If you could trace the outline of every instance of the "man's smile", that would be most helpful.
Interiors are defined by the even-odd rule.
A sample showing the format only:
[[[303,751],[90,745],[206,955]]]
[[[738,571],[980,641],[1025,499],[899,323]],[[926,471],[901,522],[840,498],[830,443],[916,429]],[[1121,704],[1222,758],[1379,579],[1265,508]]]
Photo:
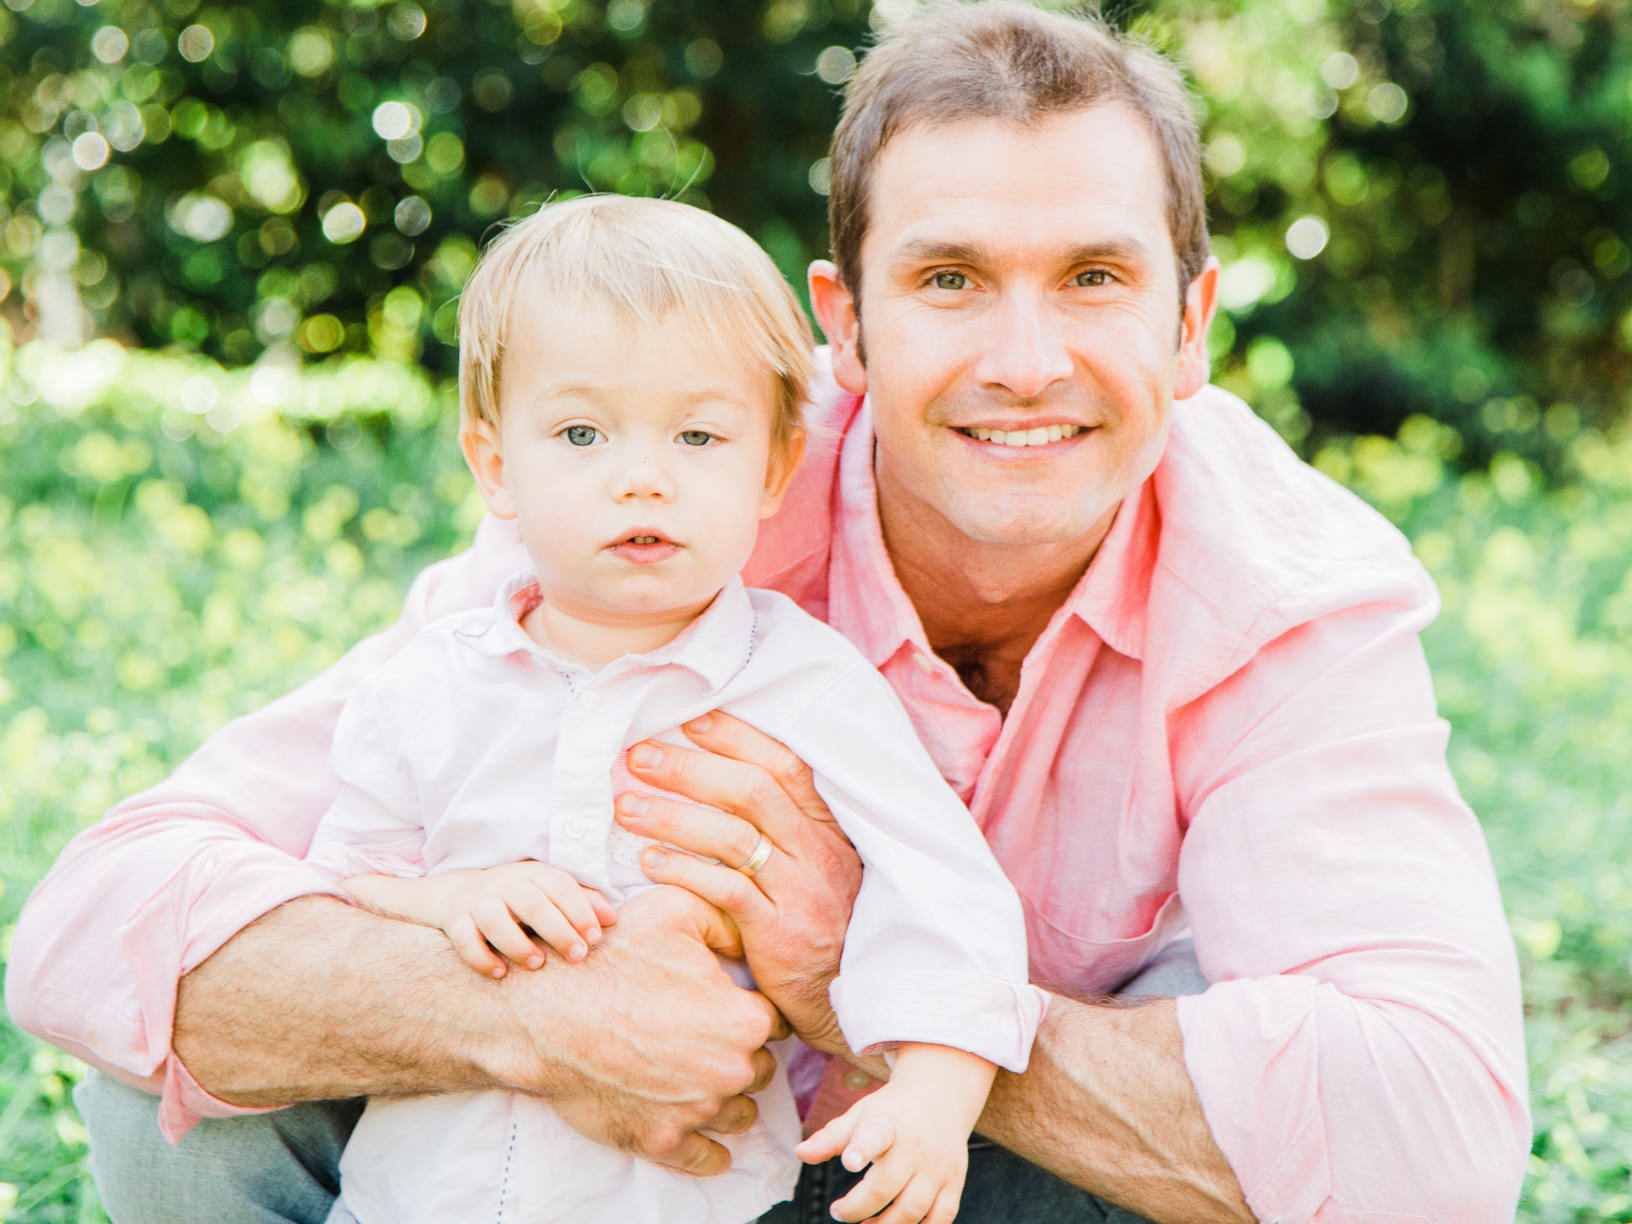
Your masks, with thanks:
[[[1011,447],[1041,446],[1077,436],[1085,427],[1075,424],[1053,424],[1045,426],[1008,430],[979,427],[955,427],[957,432],[978,441]]]

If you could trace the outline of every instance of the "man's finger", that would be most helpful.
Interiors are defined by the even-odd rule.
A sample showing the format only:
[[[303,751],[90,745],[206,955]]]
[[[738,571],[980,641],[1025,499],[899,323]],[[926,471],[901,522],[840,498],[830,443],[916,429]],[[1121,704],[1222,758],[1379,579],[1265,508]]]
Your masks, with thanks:
[[[730,1151],[721,1144],[695,1132],[686,1136],[675,1149],[661,1157],[652,1157],[656,1162],[699,1177],[715,1176],[728,1170],[731,1164]]]
[[[803,760],[785,745],[733,716],[715,711],[683,724],[682,729],[693,742],[713,753],[760,768],[773,777],[792,801],[809,817],[831,821],[833,817],[815,787],[813,773]]]
[[[748,1095],[738,1095],[727,1100],[715,1117],[700,1129],[719,1134],[733,1135],[746,1132],[758,1118],[758,1106]]]
[[[775,1056],[767,1049],[761,1048],[751,1056],[755,1071],[755,1079],[744,1091],[748,1093],[756,1093],[765,1089],[770,1083],[775,1074],[776,1066]],[[779,1035],[772,1039],[780,1039]]]
[[[779,845],[791,845],[804,814],[771,773],[760,766],[707,752],[649,740],[632,747],[627,758],[629,769],[640,779],[701,804],[720,809],[747,820]]]
[[[712,858],[729,867],[738,867],[747,862],[757,849],[762,835],[759,829],[744,818],[714,809],[634,791],[618,794],[615,802],[616,816],[623,827],[639,835],[676,846],[692,854]]]
[[[656,883],[675,885],[696,895],[713,911],[728,916],[734,926],[729,932],[723,930],[725,923],[711,924],[708,931],[699,930],[699,935],[710,947],[724,955],[739,957],[743,955],[739,928],[769,918],[770,904],[766,895],[753,879],[728,866],[704,861],[690,854],[651,845],[641,852],[640,864],[647,877]],[[735,940],[734,950],[713,941],[717,937]]]

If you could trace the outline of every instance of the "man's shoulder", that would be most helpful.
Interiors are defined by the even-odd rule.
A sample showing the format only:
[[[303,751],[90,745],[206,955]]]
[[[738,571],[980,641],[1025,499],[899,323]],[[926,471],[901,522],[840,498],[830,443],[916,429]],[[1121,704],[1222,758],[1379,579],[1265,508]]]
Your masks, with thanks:
[[[1292,628],[1364,604],[1433,603],[1434,587],[1401,533],[1365,502],[1298,458],[1278,435],[1235,395],[1211,386],[1175,406],[1170,441],[1153,479],[1162,528],[1151,593],[1151,606],[1181,601],[1204,606],[1218,645],[1238,665],[1264,644]]]

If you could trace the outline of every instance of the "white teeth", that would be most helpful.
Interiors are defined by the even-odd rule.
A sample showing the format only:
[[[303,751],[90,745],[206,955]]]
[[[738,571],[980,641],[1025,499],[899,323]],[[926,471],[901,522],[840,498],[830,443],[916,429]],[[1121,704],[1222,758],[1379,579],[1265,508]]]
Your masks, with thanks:
[[[977,440],[1013,447],[1021,447],[1043,445],[1076,436],[1083,428],[1078,425],[1053,425],[1025,430],[1008,431],[982,428],[970,428],[964,431]]]

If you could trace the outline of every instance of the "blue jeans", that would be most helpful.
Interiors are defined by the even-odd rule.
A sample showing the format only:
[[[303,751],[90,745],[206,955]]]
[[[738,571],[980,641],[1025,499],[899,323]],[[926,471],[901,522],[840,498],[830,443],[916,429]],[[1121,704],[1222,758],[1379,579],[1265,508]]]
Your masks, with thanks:
[[[324,1224],[337,1191],[339,1156],[364,1105],[362,1100],[307,1103],[268,1113],[200,1122],[179,1145],[171,1147],[158,1131],[156,1098],[92,1071],[73,1093],[89,1133],[91,1173],[113,1224]],[[971,1141],[969,1174],[958,1218],[959,1224],[1003,1224],[1020,1218],[1036,1224],[1138,1224],[1138,1218],[1109,1205],[978,1137]],[[762,1224],[810,1224],[831,1219],[827,1208],[859,1178],[834,1161],[804,1169],[796,1197],[762,1216]],[[1126,996],[1195,994],[1206,987],[1187,941],[1171,947],[1120,991]]]

